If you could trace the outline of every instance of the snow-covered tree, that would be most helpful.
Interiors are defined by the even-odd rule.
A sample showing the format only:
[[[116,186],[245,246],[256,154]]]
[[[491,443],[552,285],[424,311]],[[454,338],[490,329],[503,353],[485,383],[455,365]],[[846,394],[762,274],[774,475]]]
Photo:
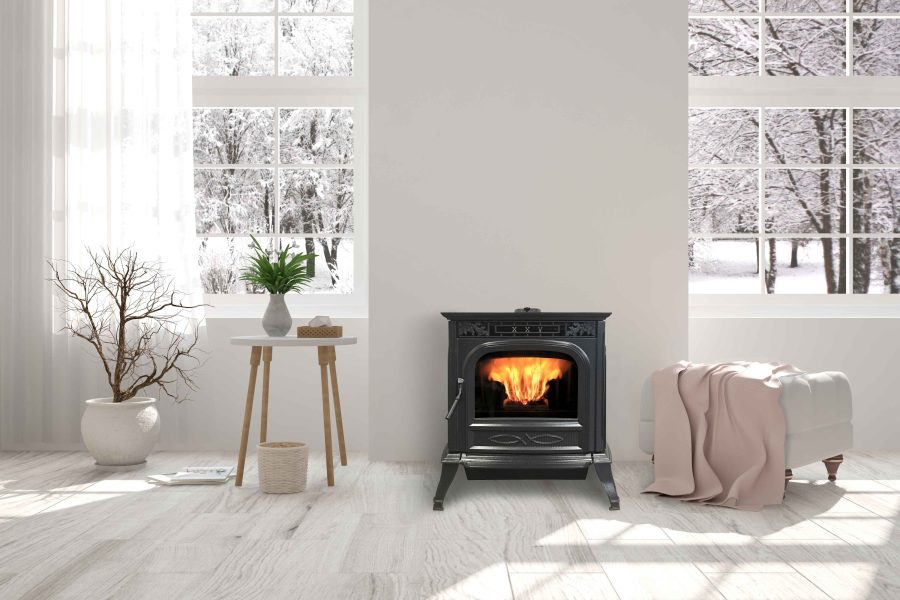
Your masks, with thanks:
[[[757,12],[759,5],[757,0],[688,0],[689,12],[695,13],[736,11],[743,12]]]
[[[280,109],[280,161],[284,164],[321,164],[344,165],[352,163],[353,157],[353,122],[352,109],[347,108]]]
[[[273,175],[272,169],[254,169],[240,168],[241,164],[270,164],[274,155],[274,109],[210,108],[194,110],[194,158],[197,165],[223,165],[223,168],[195,169],[195,202],[198,233],[273,233],[275,224],[275,205]]]
[[[886,233],[900,233],[900,171],[892,169],[865,168],[855,170],[853,183],[854,201],[854,232],[867,234]],[[900,109],[859,109],[854,111],[854,161],[858,164],[888,165],[900,163]],[[862,238],[854,241],[854,292],[867,294],[874,273],[880,272],[885,292],[900,293],[900,240],[892,239]]]
[[[279,42],[279,72],[283,75],[324,76],[351,76],[353,69],[353,18],[340,16],[335,17],[315,16],[313,17],[284,17],[279,20],[280,37]]]
[[[846,21],[842,19],[828,19],[766,18],[764,24],[766,36],[765,71],[770,75],[805,76],[838,76],[845,74],[845,55]]]
[[[194,139],[196,219],[199,238],[203,284],[208,293],[255,293],[236,277],[250,241],[247,234],[256,233],[271,253],[284,248],[319,255],[308,267],[317,276],[311,289],[346,293],[352,291],[353,240],[342,237],[353,233],[353,117],[351,108],[283,108],[276,119],[275,108],[210,108],[194,111]],[[353,75],[353,0],[194,0],[194,75],[243,77],[264,75],[319,77]],[[207,16],[203,13],[235,13],[227,16]],[[313,97],[305,97],[299,104],[307,104]]]
[[[770,12],[785,13],[795,12],[802,13],[829,12],[844,12],[846,8],[846,0],[765,0],[766,10]]]
[[[212,12],[269,12],[273,10],[275,0],[193,0],[192,10],[197,13]]]
[[[845,170],[825,167],[845,163],[846,141],[845,111],[840,109],[770,109],[765,111],[765,141],[764,156],[767,163],[804,168],[767,169],[764,221],[767,234],[811,233],[832,235],[846,232],[846,191]],[[692,169],[690,180],[691,206],[691,232],[696,233],[752,233],[758,231],[758,202],[757,171],[741,169]],[[757,111],[741,109],[693,109],[690,116],[690,157],[693,164],[751,164],[757,161],[759,124]],[[842,243],[836,252],[833,240],[825,237],[821,242],[828,293],[840,293],[846,289],[845,269],[846,249]],[[776,245],[768,248],[769,287],[774,287],[775,277]],[[796,264],[797,241],[792,249],[792,264]]]
[[[690,233],[706,234],[753,233],[758,232],[758,207],[759,199],[757,171],[741,169],[731,170],[692,169],[689,174],[690,216]]]
[[[759,75],[759,30],[761,25],[765,35],[764,67],[766,74],[778,76],[839,76],[845,74],[846,45],[853,43],[853,72],[858,75],[900,75],[900,20],[892,18],[876,18],[879,13],[900,12],[900,0],[853,0],[855,12],[867,16],[854,18],[852,24],[852,40],[848,40],[847,18],[833,14],[846,11],[845,0],[764,0],[768,13],[823,13],[820,17],[805,16],[796,18],[766,17],[760,25],[759,6],[757,0],[688,0],[690,12],[698,16],[689,19],[689,72],[693,75]],[[699,16],[711,12],[735,14],[727,17]]]
[[[204,292],[210,294],[222,294],[245,293],[244,283],[240,281],[238,271],[235,267],[241,261],[241,254],[236,238],[200,238],[199,243],[199,257],[201,268],[201,282]]]
[[[846,178],[844,169],[770,169],[766,174],[766,230],[775,233],[803,233],[836,234],[846,233]],[[846,148],[845,111],[840,109],[767,109],[766,113],[765,134],[766,158],[768,163],[792,165],[821,165],[844,164]],[[846,258],[846,246],[840,243],[836,254],[833,238],[822,238],[822,247],[827,293],[842,293],[846,292],[845,262]]]
[[[282,233],[351,233],[353,229],[353,169],[330,169],[326,170],[283,170],[281,182],[282,194],[281,223]],[[352,108],[322,108],[318,109],[284,109],[280,110],[281,136],[280,161],[285,164],[351,165],[353,160],[353,127]],[[304,238],[306,252],[316,252],[324,256],[333,280],[338,272],[338,257],[341,238],[318,238],[318,250],[313,238]]]
[[[233,234],[262,233],[273,233],[275,225],[275,204],[273,178],[273,171],[269,169],[228,169],[195,169],[195,204],[197,228],[198,233],[229,233]]]
[[[900,12],[900,0],[853,0],[854,8],[855,12],[870,12],[874,13],[881,12]]]
[[[280,10],[283,12],[353,12],[353,0],[280,0]]]
[[[195,17],[193,21],[193,67],[194,75],[203,76],[216,75],[221,76],[274,75],[273,29],[271,19],[266,17],[232,17]]]
[[[689,74],[694,75],[757,75],[759,66],[758,50],[759,46],[758,29],[754,20],[730,18],[691,18],[689,22]]]
[[[281,175],[282,204],[281,209],[281,229],[285,233],[345,234],[353,231],[353,172],[349,169],[332,169],[330,170],[282,170]],[[313,250],[323,255],[330,273],[334,279],[338,270],[338,251],[342,238],[338,237],[329,238],[319,237],[319,250]],[[307,251],[314,247],[313,238],[306,238]]]
[[[194,162],[201,165],[220,164],[268,164],[273,161],[274,129],[274,109],[238,108],[203,108],[194,110]]]
[[[689,165],[716,164],[731,165],[742,164],[756,164],[759,159],[759,128],[757,115],[758,111],[754,109],[689,109]]]

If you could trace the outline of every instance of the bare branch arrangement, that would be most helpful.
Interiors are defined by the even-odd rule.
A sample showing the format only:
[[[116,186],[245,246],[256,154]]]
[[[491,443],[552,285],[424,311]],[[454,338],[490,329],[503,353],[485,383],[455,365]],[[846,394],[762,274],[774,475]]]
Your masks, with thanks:
[[[88,251],[90,263],[82,269],[66,261],[49,262],[52,275],[50,280],[61,301],[60,311],[65,323],[62,330],[89,343],[100,357],[115,404],[133,398],[144,389],[157,385],[166,395],[178,400],[173,388],[180,379],[191,390],[197,390],[193,378],[193,371],[200,366],[197,329],[190,335],[178,330],[178,322],[185,311],[202,306],[184,304],[184,294],[174,289],[173,283],[158,263],[141,260],[132,248],[116,253],[109,250]]]

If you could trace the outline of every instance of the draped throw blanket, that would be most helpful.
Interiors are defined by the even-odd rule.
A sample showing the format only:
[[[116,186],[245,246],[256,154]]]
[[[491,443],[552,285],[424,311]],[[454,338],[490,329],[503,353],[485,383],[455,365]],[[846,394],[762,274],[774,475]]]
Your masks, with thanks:
[[[654,450],[655,454],[655,480],[645,491],[676,497],[680,499],[749,510],[760,510],[764,505],[780,504],[783,498],[785,459],[785,418],[780,403],[781,385],[778,375],[800,372],[790,365],[739,362],[714,364],[697,364],[682,362],[654,372],[652,379],[655,414]]]

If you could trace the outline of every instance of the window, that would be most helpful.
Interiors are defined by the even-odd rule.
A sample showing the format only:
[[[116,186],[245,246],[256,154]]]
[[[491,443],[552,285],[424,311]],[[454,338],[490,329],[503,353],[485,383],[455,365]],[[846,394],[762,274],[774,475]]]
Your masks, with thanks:
[[[272,252],[286,247],[318,255],[308,266],[314,277],[308,291],[292,301],[314,306],[364,306],[365,176],[365,140],[366,88],[364,47],[365,0],[193,0],[195,206],[202,279],[205,293],[216,295],[213,304],[257,302],[248,295],[263,293],[238,278],[253,235]]]
[[[689,288],[692,294],[900,294],[900,83],[900,0],[689,0],[689,242],[688,246]]]

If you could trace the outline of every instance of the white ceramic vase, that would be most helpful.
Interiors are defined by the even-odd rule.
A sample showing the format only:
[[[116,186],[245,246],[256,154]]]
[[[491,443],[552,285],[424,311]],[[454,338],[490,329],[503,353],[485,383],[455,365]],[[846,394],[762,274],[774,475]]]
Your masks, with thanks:
[[[160,434],[160,419],[154,398],[136,397],[121,403],[113,403],[111,398],[98,398],[85,401],[85,409],[81,424],[82,438],[91,455],[99,466],[123,467],[143,464],[157,442]]]
[[[267,335],[274,337],[283,337],[289,332],[292,326],[292,319],[286,304],[283,294],[271,294],[269,297],[269,302],[263,317],[262,324]]]

